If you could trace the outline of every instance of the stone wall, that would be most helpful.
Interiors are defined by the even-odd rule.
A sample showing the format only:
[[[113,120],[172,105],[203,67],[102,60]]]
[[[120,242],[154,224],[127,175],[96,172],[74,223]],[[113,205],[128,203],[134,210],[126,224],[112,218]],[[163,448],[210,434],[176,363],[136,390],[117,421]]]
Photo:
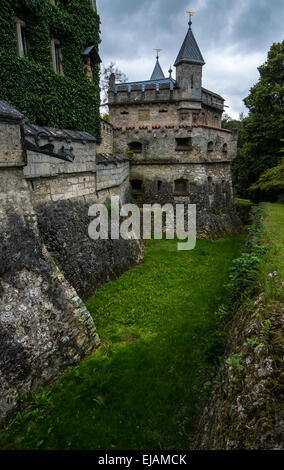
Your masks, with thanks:
[[[103,119],[101,119],[101,137],[102,139],[101,144],[97,146],[97,154],[112,154],[113,152],[113,125]]]
[[[232,235],[238,233],[241,229],[241,222],[235,210],[231,180],[231,168],[228,162],[200,164],[186,163],[157,163],[137,162],[131,164],[131,177],[130,181],[133,186],[132,193],[132,197],[140,204],[151,204],[155,203],[164,204],[168,203],[177,204],[195,204],[197,212],[197,233],[200,238],[215,239],[221,236]],[[184,192],[180,193],[176,191],[175,181],[182,179],[186,185]],[[137,181],[141,181],[141,190],[137,190]]]
[[[23,117],[12,112],[6,117],[2,107],[0,130],[2,135],[0,156],[0,278],[0,420],[6,417],[8,413],[16,408],[19,395],[32,393],[56,378],[67,367],[77,363],[94,350],[100,343],[91,317],[75,291],[62,275],[47,250],[42,240],[28,185],[23,176],[25,161],[19,138],[20,134],[20,124]],[[6,107],[7,114],[10,108]]]
[[[0,102],[0,309],[0,421],[17,409],[19,395],[29,398],[31,394],[56,379],[67,367],[78,363],[98,346],[100,341],[93,321],[80,297],[87,298],[103,283],[118,276],[135,263],[141,261],[143,254],[142,246],[137,241],[92,241],[88,235],[88,226],[91,221],[88,212],[90,205],[98,202],[108,202],[112,194],[121,195],[124,200],[129,196],[129,161],[121,159],[96,165],[95,140],[87,134],[24,125],[24,117],[4,102]],[[54,154],[65,155],[63,147],[75,157],[74,162],[60,159]],[[50,155],[27,149],[27,142],[38,147],[40,152],[49,151]]]
[[[110,83],[109,96],[110,122],[115,126],[130,125],[136,125],[138,122],[140,125],[159,124],[163,125],[168,124],[179,124],[185,121],[187,124],[198,123],[221,127],[222,113],[224,110],[224,99],[219,95],[201,87],[201,69],[200,65],[184,64],[178,67],[181,78],[177,82],[170,77],[161,81],[154,81],[120,84],[116,84]],[[194,87],[191,87],[191,78],[193,74],[195,76]],[[191,70],[187,73],[182,69],[187,67]]]
[[[114,139],[114,152],[120,155],[127,155],[131,148],[130,143],[138,142],[142,144],[142,148],[141,153],[134,153],[131,159],[137,161],[147,159],[148,161],[157,160],[161,162],[165,160],[173,160],[181,162],[185,161],[192,162],[206,162],[225,161],[232,162],[236,155],[237,149],[237,134],[228,130],[202,125],[181,125],[175,126],[151,125],[143,128],[136,125],[136,127],[130,126],[115,128]],[[179,143],[178,139],[189,139],[190,150],[182,150],[178,149]],[[212,148],[208,149],[208,142],[212,142]]]
[[[166,163],[160,164],[157,162],[150,163],[144,162],[134,162],[131,167],[131,182],[138,180],[142,180],[142,191],[133,192],[141,202],[146,203],[160,202],[164,203],[169,202],[181,202],[181,200],[191,204],[197,204],[197,209],[200,210],[220,207],[231,208],[233,203],[231,182],[231,171],[229,163],[202,164],[186,163]],[[175,181],[181,179],[186,182],[186,189],[184,196],[180,196],[175,190]],[[212,178],[212,182],[210,195],[208,189],[208,178]]]

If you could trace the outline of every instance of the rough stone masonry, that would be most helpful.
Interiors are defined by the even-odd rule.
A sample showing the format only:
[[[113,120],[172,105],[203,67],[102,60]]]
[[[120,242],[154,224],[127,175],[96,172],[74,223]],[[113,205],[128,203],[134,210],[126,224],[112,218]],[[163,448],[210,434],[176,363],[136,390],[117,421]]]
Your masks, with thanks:
[[[105,281],[113,279],[142,258],[143,250],[139,242],[128,242],[123,240],[94,242],[88,238],[88,207],[95,202],[107,202],[111,195],[120,195],[122,200],[127,200],[129,181],[128,160],[106,155],[96,161],[95,138],[85,133],[44,128],[26,124],[23,115],[4,102],[0,102],[0,328],[0,421],[17,408],[19,396],[25,395],[28,399],[30,394],[53,381],[68,367],[78,363],[99,346],[100,342],[93,320],[81,299],[89,297]],[[31,143],[38,141],[41,148],[51,142],[56,153],[64,146],[72,150],[75,156],[74,162],[64,161],[43,153],[23,149],[27,140]]]

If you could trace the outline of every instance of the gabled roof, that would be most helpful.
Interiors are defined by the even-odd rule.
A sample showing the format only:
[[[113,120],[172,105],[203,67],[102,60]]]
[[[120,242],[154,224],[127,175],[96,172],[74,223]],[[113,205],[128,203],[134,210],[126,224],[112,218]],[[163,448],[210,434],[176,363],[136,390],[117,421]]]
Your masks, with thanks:
[[[150,80],[156,80],[165,79],[165,77],[159,62],[158,57],[152,74]]]
[[[183,62],[195,63],[197,64],[204,65],[205,63],[199,48],[192,31],[191,27],[191,23],[190,21],[188,31],[179,53],[176,60],[174,65],[176,66]]]

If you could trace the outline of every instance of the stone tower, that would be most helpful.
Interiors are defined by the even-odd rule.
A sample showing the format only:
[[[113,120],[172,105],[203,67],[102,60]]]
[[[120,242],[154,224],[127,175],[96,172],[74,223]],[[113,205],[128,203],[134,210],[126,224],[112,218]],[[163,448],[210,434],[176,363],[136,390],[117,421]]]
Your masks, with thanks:
[[[124,83],[115,83],[115,76],[111,77],[109,91],[109,102],[110,122],[114,127],[114,154],[130,158],[130,179],[133,198],[142,203],[185,203],[196,204],[198,212],[198,219],[201,227],[204,220],[209,220],[213,211],[229,212],[233,205],[233,197],[231,175],[231,164],[236,155],[237,145],[237,134],[221,127],[222,114],[224,110],[224,98],[217,94],[202,87],[202,74],[205,63],[192,31],[192,23],[190,18],[188,31],[175,61],[176,79],[172,78],[172,69],[166,78],[157,58],[151,78],[146,80]]]
[[[176,83],[179,90],[179,99],[182,100],[179,111],[181,116],[181,120],[185,119],[186,120],[191,111],[199,110],[201,109],[202,87],[202,69],[205,64],[205,62],[199,48],[192,31],[192,22],[190,16],[189,28],[185,38],[175,62],[176,72]]]

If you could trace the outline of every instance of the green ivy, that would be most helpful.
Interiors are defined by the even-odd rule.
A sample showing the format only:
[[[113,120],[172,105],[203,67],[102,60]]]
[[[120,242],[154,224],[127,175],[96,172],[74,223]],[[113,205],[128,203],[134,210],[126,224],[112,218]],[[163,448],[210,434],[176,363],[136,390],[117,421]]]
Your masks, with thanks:
[[[91,0],[78,0],[62,1],[59,6],[53,5],[50,0],[2,0],[0,6],[0,98],[10,103],[20,111],[33,123],[52,127],[82,130],[90,133],[100,140],[100,121],[99,108],[100,100],[99,77],[99,67],[94,68],[94,81],[90,84],[84,74],[82,52],[87,46],[94,44],[97,48],[100,41],[100,19],[96,12],[92,9]],[[24,19],[28,46],[28,58],[18,58],[14,20],[15,16]],[[55,73],[52,68],[51,43],[51,37],[55,37],[61,42],[64,76]]]

